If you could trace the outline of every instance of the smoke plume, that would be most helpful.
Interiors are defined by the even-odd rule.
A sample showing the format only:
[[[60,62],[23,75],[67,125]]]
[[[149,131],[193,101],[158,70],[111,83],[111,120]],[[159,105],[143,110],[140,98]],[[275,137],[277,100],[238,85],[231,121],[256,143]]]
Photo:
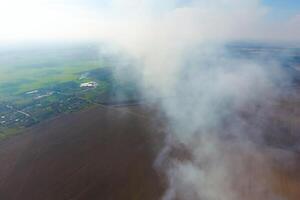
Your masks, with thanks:
[[[266,18],[269,8],[262,6],[259,0],[199,0],[184,2],[168,0],[164,1],[131,1],[115,0],[110,7],[110,12],[104,13],[106,19],[101,22],[100,38],[109,42],[114,46],[120,48],[134,58],[136,68],[142,76],[142,92],[145,97],[156,98],[162,110],[167,116],[168,128],[164,146],[153,165],[165,175],[167,188],[162,199],[167,200],[179,199],[184,200],[226,200],[253,199],[257,200],[280,199],[280,196],[274,193],[268,183],[268,177],[271,176],[267,162],[268,158],[261,153],[264,147],[262,136],[262,121],[271,108],[280,93],[280,86],[286,78],[274,60],[250,59],[233,56],[226,46],[230,41],[243,40],[259,40],[264,41],[268,35],[268,40],[284,40],[286,35],[290,35],[289,26],[290,22],[286,22],[286,32],[279,30],[277,24],[270,24]],[[275,30],[277,34],[269,34]]]

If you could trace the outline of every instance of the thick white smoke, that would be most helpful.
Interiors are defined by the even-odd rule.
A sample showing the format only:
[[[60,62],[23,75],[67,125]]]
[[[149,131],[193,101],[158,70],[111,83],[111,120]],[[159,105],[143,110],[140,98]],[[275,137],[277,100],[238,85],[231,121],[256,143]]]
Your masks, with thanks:
[[[156,166],[166,172],[169,180],[169,187],[163,199],[189,199],[213,200],[222,199],[227,200],[250,199],[275,199],[270,186],[257,175],[255,185],[247,185],[251,176],[255,176],[251,170],[247,170],[250,157],[259,154],[252,140],[260,135],[259,121],[263,119],[260,112],[269,112],[268,108],[279,91],[274,87],[281,75],[274,66],[263,65],[253,62],[231,58],[226,55],[210,51],[206,53],[201,47],[200,52],[188,59],[187,63],[182,63],[170,90],[167,90],[173,98],[160,102],[169,119],[171,136],[167,137],[166,145],[156,162]],[[255,114],[253,124],[249,124],[249,120],[239,116],[243,109]],[[172,151],[184,147],[183,158],[178,158]],[[261,171],[268,170],[264,163],[255,166]],[[263,106],[263,111],[255,110],[255,106]],[[267,172],[262,174],[267,179]],[[190,55],[194,53],[189,51]]]
[[[169,134],[166,138],[165,145],[156,161],[155,166],[166,174],[167,188],[162,200],[180,199],[185,200],[254,200],[280,199],[272,191],[271,187],[267,183],[269,173],[265,158],[260,153],[259,139],[261,130],[259,126],[261,118],[276,98],[278,91],[277,87],[282,79],[282,74],[272,61],[262,63],[254,60],[248,60],[231,56],[224,46],[231,40],[254,39],[263,40],[268,31],[275,30],[273,25],[269,25],[265,19],[267,8],[261,5],[260,0],[196,0],[183,4],[173,1],[127,1],[119,0],[114,2],[110,13],[106,13],[108,21],[102,21],[101,37],[121,47],[136,59],[138,65],[137,70],[141,71],[143,82],[143,94],[147,97],[169,97],[160,101],[161,108],[166,114],[168,122]],[[251,125],[247,118],[241,116],[245,110],[256,115],[251,116]],[[256,166],[250,161],[256,159]],[[261,168],[254,173],[256,167]]]

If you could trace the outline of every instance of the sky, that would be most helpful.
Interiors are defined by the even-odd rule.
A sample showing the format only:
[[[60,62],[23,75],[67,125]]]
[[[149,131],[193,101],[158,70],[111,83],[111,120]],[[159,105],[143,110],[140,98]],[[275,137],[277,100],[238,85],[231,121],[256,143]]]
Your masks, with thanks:
[[[102,33],[103,29],[105,29],[104,24],[109,26],[114,23],[118,20],[126,18],[134,13],[138,16],[149,17],[160,13],[165,13],[180,7],[189,6],[193,3],[200,3],[201,5],[214,4],[210,2],[221,2],[225,6],[228,2],[236,5],[242,4],[250,7],[255,6],[259,9],[265,9],[266,11],[264,18],[272,24],[279,22],[289,27],[296,26],[300,20],[300,0],[216,0],[212,1],[204,0],[168,0],[164,1],[152,0],[25,0],[0,0],[0,43],[7,42],[27,41],[60,40],[88,40],[97,39]],[[288,36],[293,40],[299,40],[293,36]],[[297,28],[294,35],[297,35]],[[240,9],[237,5],[235,9]]]
[[[272,10],[270,17],[277,20],[282,18],[285,19],[294,15],[300,14],[300,1],[298,0],[263,0],[263,4],[264,4],[270,7]]]
[[[276,10],[286,10],[288,12],[295,12],[293,11],[298,10],[299,12],[300,6],[300,1],[296,0],[263,0],[263,3],[272,7]]]

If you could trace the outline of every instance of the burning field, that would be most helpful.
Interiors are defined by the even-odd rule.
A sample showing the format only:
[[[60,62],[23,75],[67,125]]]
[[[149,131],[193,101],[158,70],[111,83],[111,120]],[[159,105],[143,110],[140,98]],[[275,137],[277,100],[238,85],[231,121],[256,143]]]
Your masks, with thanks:
[[[156,110],[146,105],[142,106],[117,107],[97,107],[74,114],[62,116],[34,127],[23,134],[2,142],[0,146],[0,199],[11,200],[27,200],[100,199],[160,199],[170,185],[175,188],[174,199],[196,199],[197,193],[205,189],[204,194],[209,194],[209,191],[224,190],[223,192],[234,191],[230,199],[256,200],[275,199],[298,200],[300,196],[300,176],[298,168],[300,161],[299,151],[291,147],[297,143],[299,125],[295,121],[294,126],[289,126],[290,136],[286,132],[281,136],[277,133],[278,137],[266,137],[264,141],[267,145],[263,145],[253,137],[251,144],[238,141],[241,139],[230,135],[225,136],[219,146],[211,146],[210,151],[218,151],[218,154],[209,153],[207,158],[203,151],[201,161],[197,164],[197,156],[193,155],[192,146],[187,146],[174,139],[170,139],[166,125],[166,119]],[[274,121],[274,116],[265,116],[264,129],[270,131],[275,126],[287,126],[284,112],[289,107],[285,101],[277,111],[276,116],[281,116],[276,125],[266,123]],[[211,176],[201,178],[194,168],[195,163],[202,170]],[[185,184],[195,183],[195,179],[200,182],[204,179],[207,185],[190,185],[191,189],[187,191]],[[289,117],[297,120],[298,107],[294,106],[293,112],[289,112]],[[164,143],[168,139],[169,145],[165,151]],[[250,123],[251,117],[249,111],[246,118]],[[161,154],[169,158],[160,161]],[[170,177],[181,180],[174,180],[170,181]],[[223,173],[225,165],[227,173]],[[285,141],[279,137],[286,137]]]
[[[130,89],[130,99],[135,98],[131,107],[126,104],[95,107],[81,112],[65,115],[38,125],[28,130],[23,134],[2,142],[0,146],[0,200],[91,200],[96,199],[151,200],[300,200],[300,154],[300,95],[299,87],[300,73],[297,67],[300,62],[300,48],[296,46],[299,41],[299,15],[294,14],[281,20],[269,20],[273,11],[261,0],[190,0],[186,1],[168,0],[163,1],[155,0],[113,0],[101,9],[83,13],[91,29],[78,26],[82,30],[95,31],[95,40],[101,48],[100,54],[109,60],[113,70],[113,79],[121,83],[133,80],[137,93]],[[113,93],[116,99],[124,99],[124,94]],[[83,41],[91,41],[88,37]],[[117,86],[110,89],[116,90]]]

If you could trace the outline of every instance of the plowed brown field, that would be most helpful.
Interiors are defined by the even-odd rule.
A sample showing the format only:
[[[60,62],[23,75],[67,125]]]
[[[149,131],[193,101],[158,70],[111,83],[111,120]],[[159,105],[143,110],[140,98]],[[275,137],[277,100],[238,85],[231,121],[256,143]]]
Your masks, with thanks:
[[[152,167],[155,156],[151,143],[151,136],[156,134],[150,124],[150,120],[141,112],[135,114],[123,109],[107,109],[103,107],[98,107],[86,111],[57,118],[39,125],[23,134],[2,142],[0,146],[0,200],[7,200],[90,200],[97,199],[110,200],[118,199],[127,200],[141,199],[146,200],[158,199],[163,190],[157,173]]]
[[[155,200],[160,198],[164,191],[163,180],[153,167],[153,162],[162,141],[163,136],[160,122],[156,118],[156,112],[138,106],[114,108],[100,106],[77,113],[61,116],[55,119],[42,123],[20,135],[11,138],[0,143],[0,200],[110,200]],[[260,151],[263,155],[249,155],[245,152],[236,152],[231,155],[243,160],[244,166],[241,171],[236,171],[236,191],[240,188],[241,200],[261,200],[255,197],[252,187],[261,182],[274,193],[286,200],[300,200],[300,160],[295,152],[280,150],[271,147]],[[277,162],[283,159],[287,161],[286,163]]]

